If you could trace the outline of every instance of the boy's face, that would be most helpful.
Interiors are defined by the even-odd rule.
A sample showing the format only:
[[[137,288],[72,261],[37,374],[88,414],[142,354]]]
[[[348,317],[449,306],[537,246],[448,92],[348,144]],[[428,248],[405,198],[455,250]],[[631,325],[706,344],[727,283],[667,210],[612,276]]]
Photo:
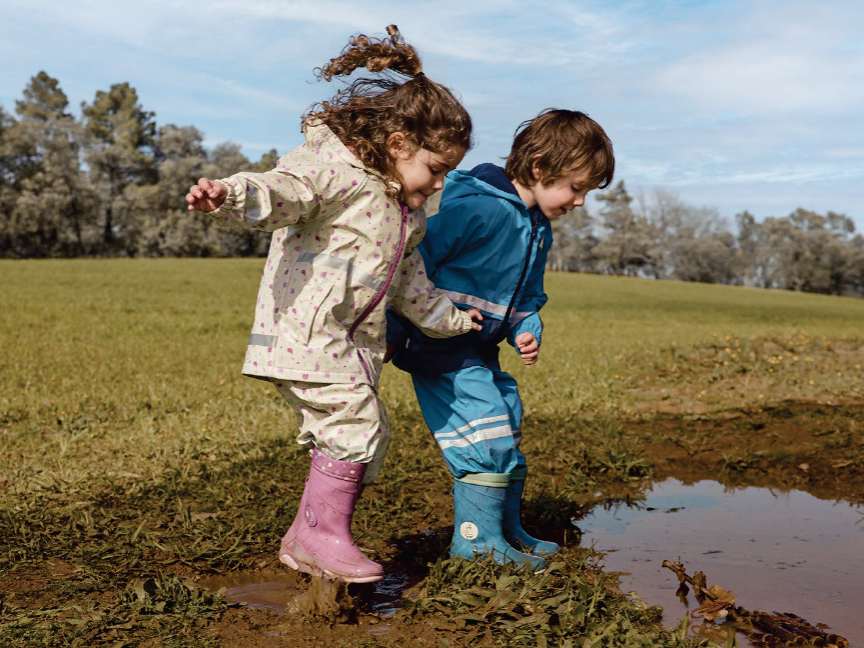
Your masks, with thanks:
[[[553,220],[561,216],[576,207],[583,206],[587,193],[595,187],[588,185],[589,179],[589,172],[584,170],[577,170],[561,177],[546,186],[540,181],[528,189],[536,205],[548,219]],[[535,178],[540,176],[535,167]]]

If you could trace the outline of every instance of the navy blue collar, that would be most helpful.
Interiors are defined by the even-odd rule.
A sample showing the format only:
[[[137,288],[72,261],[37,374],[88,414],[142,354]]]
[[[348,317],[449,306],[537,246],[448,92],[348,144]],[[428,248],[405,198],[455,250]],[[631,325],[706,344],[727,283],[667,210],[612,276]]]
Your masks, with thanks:
[[[484,163],[476,166],[467,173],[469,175],[478,179],[494,187],[499,190],[518,196],[519,195],[515,187],[506,175],[501,167],[491,163]]]

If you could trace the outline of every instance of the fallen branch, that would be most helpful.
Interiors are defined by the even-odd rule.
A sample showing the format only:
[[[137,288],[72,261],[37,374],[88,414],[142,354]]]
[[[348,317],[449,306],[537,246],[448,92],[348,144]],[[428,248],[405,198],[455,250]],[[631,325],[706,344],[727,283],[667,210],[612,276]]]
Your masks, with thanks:
[[[749,611],[739,606],[734,606],[734,595],[715,585],[708,589],[706,576],[701,572],[695,572],[693,576],[688,575],[681,563],[664,560],[662,566],[674,572],[679,580],[678,596],[687,606],[688,585],[693,588],[694,594],[701,607],[692,613],[691,617],[703,616],[707,620],[712,621],[718,617],[731,623],[750,640],[752,644],[758,648],[787,646],[821,648],[849,648],[849,641],[833,633],[828,633],[823,630],[824,624],[815,627],[799,616],[789,613],[769,613],[757,611]]]

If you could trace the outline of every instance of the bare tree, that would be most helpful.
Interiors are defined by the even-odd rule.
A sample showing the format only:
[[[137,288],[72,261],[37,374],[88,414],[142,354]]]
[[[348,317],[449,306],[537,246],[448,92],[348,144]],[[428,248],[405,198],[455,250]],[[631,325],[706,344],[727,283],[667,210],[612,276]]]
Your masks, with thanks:
[[[726,221],[720,217],[715,209],[693,206],[681,200],[675,193],[657,189],[644,207],[656,237],[654,249],[658,277],[710,283],[735,283],[740,269],[740,262],[733,235],[729,232]]]
[[[594,232],[595,226],[593,218],[584,207],[578,207],[551,222],[553,233],[553,245],[549,252],[547,260],[547,267],[552,270],[574,272],[599,272],[598,260],[593,251],[599,242]]]

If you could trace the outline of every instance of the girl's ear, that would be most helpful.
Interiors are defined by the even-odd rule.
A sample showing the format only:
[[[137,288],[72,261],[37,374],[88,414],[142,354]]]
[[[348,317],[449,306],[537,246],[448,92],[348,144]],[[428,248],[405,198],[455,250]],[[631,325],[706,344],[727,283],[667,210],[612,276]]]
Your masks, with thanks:
[[[408,148],[409,150],[407,139],[403,132],[397,131],[389,135],[386,141],[386,147],[389,155],[394,159],[403,159],[409,153]]]

